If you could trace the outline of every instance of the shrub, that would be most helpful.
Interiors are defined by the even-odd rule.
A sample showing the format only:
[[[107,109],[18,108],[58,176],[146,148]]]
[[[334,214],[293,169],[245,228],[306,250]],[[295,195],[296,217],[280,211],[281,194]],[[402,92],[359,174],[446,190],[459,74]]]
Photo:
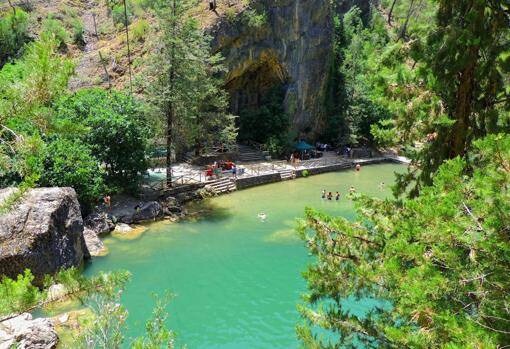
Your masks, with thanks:
[[[142,19],[140,19],[135,23],[133,24],[131,32],[132,32],[133,39],[137,41],[144,41],[147,33],[148,33],[149,29],[149,24],[146,20]]]
[[[79,19],[75,19],[72,21],[73,33],[73,42],[79,46],[83,46],[85,45],[84,34],[84,27],[83,22]]]
[[[44,160],[44,169],[39,184],[42,186],[50,186],[73,187],[77,193],[79,201],[86,207],[92,203],[104,193],[103,171],[98,160],[92,156],[90,148],[78,141],[74,141],[66,139],[58,138],[49,143],[46,149]]]
[[[61,124],[70,123],[80,124],[87,128],[85,132],[68,132],[68,137],[79,138],[90,147],[92,153],[105,167],[108,184],[134,188],[137,183],[140,173],[147,171],[147,139],[149,135],[149,129],[145,120],[142,105],[134,99],[120,92],[108,91],[97,88],[81,90],[74,94],[61,99],[55,107],[57,122]]]
[[[127,23],[126,20],[124,10],[124,6],[121,4],[114,6],[113,5],[112,12],[111,12],[114,25],[118,26],[116,25],[122,24],[122,26],[125,26],[130,24],[131,22],[132,14],[128,6],[127,11]]]
[[[239,136],[240,140],[250,140],[265,144],[273,137],[281,138],[285,135],[290,124],[289,116],[285,112],[283,106],[284,94],[284,90],[282,86],[276,86],[264,95],[260,108],[242,110],[240,114]]]
[[[246,23],[248,27],[255,28],[259,28],[263,26],[267,21],[267,16],[265,12],[259,12],[255,9],[249,8],[243,12],[243,16]]]
[[[69,40],[69,36],[66,30],[63,25],[59,20],[48,17],[43,21],[42,25],[41,36],[44,38],[53,37],[58,43],[57,45],[62,49],[66,47],[66,45]]]
[[[306,177],[310,176],[310,172],[309,171],[305,169],[306,170],[303,170],[301,174],[303,176],[301,177]]]
[[[7,60],[11,58],[16,58],[19,54],[23,46],[28,40],[27,29],[28,31],[28,14],[21,9],[17,9],[15,14],[9,11],[4,17],[0,18],[0,68],[4,65]]]
[[[19,276],[14,280],[3,276],[0,282],[0,315],[7,315],[24,310],[36,304],[42,299],[43,294],[38,288],[32,285],[34,277],[29,270],[25,270],[24,274]]]

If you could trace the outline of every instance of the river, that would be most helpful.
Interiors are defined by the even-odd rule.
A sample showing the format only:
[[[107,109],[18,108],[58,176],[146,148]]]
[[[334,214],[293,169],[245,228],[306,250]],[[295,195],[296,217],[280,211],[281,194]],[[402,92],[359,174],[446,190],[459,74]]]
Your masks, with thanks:
[[[150,315],[154,304],[151,294],[162,294],[167,290],[175,295],[168,307],[169,317],[168,326],[177,333],[177,344],[185,344],[189,348],[295,348],[299,345],[295,333],[295,326],[300,320],[296,307],[306,286],[301,274],[310,260],[307,250],[294,232],[295,219],[303,215],[306,205],[334,215],[340,215],[349,219],[354,217],[353,205],[345,196],[352,185],[359,192],[378,197],[390,196],[390,186],[394,181],[394,172],[403,172],[404,166],[392,164],[364,166],[361,171],[347,170],[262,186],[207,200],[197,205],[209,213],[199,219],[176,223],[160,222],[151,224],[143,235],[130,239],[111,236],[104,240],[110,251],[108,256],[97,258],[86,266],[85,274],[90,275],[103,271],[123,269],[132,272],[132,280],[126,288],[122,301],[129,312],[126,334],[128,339],[143,333],[145,322]],[[321,198],[321,189],[341,193],[341,199],[329,201]],[[363,310],[363,304],[352,304],[353,309]],[[263,212],[268,216],[264,222],[257,216]],[[385,183],[384,189],[379,185]]]

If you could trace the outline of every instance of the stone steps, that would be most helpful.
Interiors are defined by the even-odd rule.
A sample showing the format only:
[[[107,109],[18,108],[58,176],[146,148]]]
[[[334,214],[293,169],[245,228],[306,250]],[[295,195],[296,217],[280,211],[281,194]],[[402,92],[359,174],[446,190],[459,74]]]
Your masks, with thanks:
[[[234,191],[237,189],[235,182],[235,181],[229,178],[224,178],[208,184],[207,187],[211,190],[217,195]]]
[[[294,179],[295,177],[294,171],[290,169],[284,169],[286,170],[281,170],[279,171],[281,179],[284,180]]]

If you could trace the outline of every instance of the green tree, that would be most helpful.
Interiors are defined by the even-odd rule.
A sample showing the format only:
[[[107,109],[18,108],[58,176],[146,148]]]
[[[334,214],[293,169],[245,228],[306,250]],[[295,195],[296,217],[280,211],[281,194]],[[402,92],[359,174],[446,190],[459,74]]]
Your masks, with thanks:
[[[103,171],[97,159],[93,157],[89,148],[78,141],[74,141],[63,139],[56,139],[48,144],[45,151],[44,166],[41,177],[38,185],[48,186],[73,187],[77,193],[80,203],[86,207],[97,200],[104,192]]]
[[[115,91],[107,91],[97,88],[83,89],[71,95],[62,97],[54,107],[54,126],[59,132],[70,138],[77,138],[89,146],[92,154],[100,163],[104,164],[107,182],[110,186],[117,186],[124,189],[129,188],[135,189],[141,174],[146,171],[148,166],[147,157],[148,140],[151,133],[142,103],[123,93]]]
[[[28,14],[22,10],[14,7],[12,10],[0,18],[0,68],[10,59],[17,58],[22,50],[24,44],[29,41],[28,32]]]
[[[233,118],[225,112],[226,105],[224,92],[220,91],[218,81],[213,76],[220,68],[219,64],[220,60],[219,55],[211,55],[209,42],[210,38],[200,30],[198,22],[189,16],[187,11],[193,3],[186,0],[173,0],[169,2],[159,1],[156,6],[161,35],[156,52],[153,58],[150,70],[154,80],[147,89],[149,100],[154,104],[165,123],[167,185],[171,185],[171,174],[172,152],[176,146],[179,136],[185,136],[180,139],[200,146],[207,140],[210,144],[213,140],[202,139],[207,132],[232,140],[232,133],[236,133],[233,124]],[[209,132],[210,124],[216,132]],[[209,122],[213,116],[214,122]]]
[[[299,337],[310,347],[352,347],[357,340],[369,347],[406,347],[419,348],[442,347],[470,347],[496,348],[510,342],[510,312],[507,306],[507,291],[510,287],[510,248],[507,231],[510,223],[510,190],[510,135],[500,133],[475,143],[472,161],[474,168],[458,157],[440,166],[431,186],[424,187],[417,198],[398,200],[394,199],[380,200],[360,196],[355,199],[358,210],[358,218],[354,223],[339,217],[335,219],[307,208],[306,217],[300,228],[300,234],[316,259],[304,274],[308,284],[309,293],[305,297],[306,302],[300,310],[307,322],[298,328]],[[342,301],[348,297],[359,299],[370,297],[391,302],[390,308],[378,306],[368,311],[365,317],[359,318],[347,312]],[[337,336],[314,336],[311,326],[319,326],[328,332],[342,335],[339,340],[331,340]]]
[[[271,138],[280,139],[285,137],[290,125],[290,119],[283,106],[283,101],[285,97],[285,91],[282,85],[276,85],[264,94],[261,100],[261,106],[253,109],[246,109],[242,111],[240,116],[239,139],[243,141],[255,141],[264,144],[268,143]]]

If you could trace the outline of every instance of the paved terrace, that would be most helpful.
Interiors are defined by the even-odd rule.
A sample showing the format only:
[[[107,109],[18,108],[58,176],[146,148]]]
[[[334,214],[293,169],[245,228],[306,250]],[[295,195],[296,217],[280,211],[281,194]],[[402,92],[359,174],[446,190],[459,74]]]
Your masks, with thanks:
[[[277,160],[250,162],[244,163],[239,161],[235,163],[239,172],[244,170],[243,174],[236,177],[240,179],[265,176],[278,173],[283,174],[298,172],[305,170],[317,169],[345,165],[345,168],[353,167],[357,164],[367,164],[388,161],[398,162],[408,164],[409,160],[403,157],[392,155],[386,155],[379,157],[352,159],[339,156],[334,152],[325,152],[322,158],[306,160],[299,160],[293,165],[286,161]],[[173,182],[176,186],[190,184],[209,183],[215,181],[205,178],[205,166],[196,166],[185,163],[179,163],[172,166],[173,178]],[[162,189],[166,178],[166,169],[162,168],[158,168],[149,171],[146,179],[150,186],[156,189]],[[233,175],[229,172],[224,172],[220,178],[233,178]]]

